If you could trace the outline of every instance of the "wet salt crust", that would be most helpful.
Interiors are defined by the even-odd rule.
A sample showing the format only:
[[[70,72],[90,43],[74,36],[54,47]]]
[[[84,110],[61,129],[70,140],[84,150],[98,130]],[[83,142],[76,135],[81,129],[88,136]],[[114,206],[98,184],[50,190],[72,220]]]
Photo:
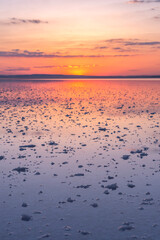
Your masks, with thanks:
[[[85,239],[90,240],[130,240],[134,239],[159,240],[160,226],[160,193],[159,189],[160,167],[160,82],[150,81],[64,81],[59,82],[26,82],[0,83],[0,181],[1,185],[0,190],[0,239],[7,240],[15,240],[19,239],[28,240],[43,239],[60,240],[64,239],[75,240]]]

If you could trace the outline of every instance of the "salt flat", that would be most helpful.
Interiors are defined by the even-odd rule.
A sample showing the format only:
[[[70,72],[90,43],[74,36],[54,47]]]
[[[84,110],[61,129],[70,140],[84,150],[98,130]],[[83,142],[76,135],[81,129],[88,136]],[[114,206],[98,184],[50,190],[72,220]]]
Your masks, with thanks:
[[[160,81],[111,81],[76,81],[32,82],[0,82],[0,193],[0,239],[5,240],[65,239],[76,240],[84,239],[91,240],[130,240],[134,239],[159,240],[160,226],[160,192],[159,188],[160,174]]]

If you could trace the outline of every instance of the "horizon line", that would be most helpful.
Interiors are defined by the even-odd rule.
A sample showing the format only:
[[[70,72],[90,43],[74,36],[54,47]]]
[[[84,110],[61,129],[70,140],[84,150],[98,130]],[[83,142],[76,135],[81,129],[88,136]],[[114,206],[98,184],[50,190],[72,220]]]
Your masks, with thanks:
[[[103,76],[95,75],[74,75],[56,74],[23,74],[7,75],[3,74],[5,75],[0,75],[0,78],[3,79],[3,78],[6,79],[23,78],[24,79],[38,79],[36,78],[42,79],[46,78],[47,79],[116,79],[114,78],[122,79],[131,78],[129,79],[140,78],[146,79],[151,78],[160,78],[160,75],[107,75]]]

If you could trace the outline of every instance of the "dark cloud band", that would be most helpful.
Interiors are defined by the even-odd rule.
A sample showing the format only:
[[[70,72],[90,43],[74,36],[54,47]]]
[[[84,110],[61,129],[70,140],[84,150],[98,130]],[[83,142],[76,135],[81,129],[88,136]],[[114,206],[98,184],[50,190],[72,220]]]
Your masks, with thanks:
[[[134,3],[132,4],[136,3],[134,4],[139,3],[160,3],[160,0],[130,0],[129,3]]]
[[[27,24],[47,24],[48,22],[49,21],[45,21],[38,19],[25,19],[15,18],[11,18],[6,22],[5,23],[5,24],[12,25]]]
[[[131,55],[68,55],[52,54],[48,54],[44,52],[38,52],[40,51],[35,52],[31,52],[27,50],[23,51],[11,50],[13,51],[0,51],[0,57],[18,57],[23,58],[21,57],[28,58],[93,58],[110,57],[128,57]]]

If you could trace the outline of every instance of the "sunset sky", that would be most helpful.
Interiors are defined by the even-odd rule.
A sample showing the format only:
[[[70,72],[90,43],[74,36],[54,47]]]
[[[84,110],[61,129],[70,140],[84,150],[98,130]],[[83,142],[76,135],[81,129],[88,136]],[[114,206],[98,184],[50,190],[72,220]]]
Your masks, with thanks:
[[[160,74],[160,0],[80,0],[11,0],[0,0],[0,74],[60,74],[91,75],[134,75],[143,74],[147,75]]]

